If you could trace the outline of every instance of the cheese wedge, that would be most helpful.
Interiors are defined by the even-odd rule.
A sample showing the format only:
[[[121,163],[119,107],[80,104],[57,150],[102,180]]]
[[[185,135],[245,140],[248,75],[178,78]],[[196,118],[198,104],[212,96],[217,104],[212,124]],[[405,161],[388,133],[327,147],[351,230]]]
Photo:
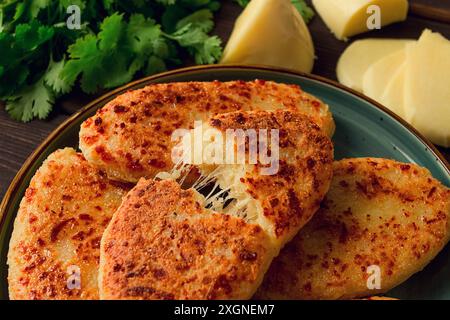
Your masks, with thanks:
[[[380,27],[396,22],[406,20],[408,9],[408,0],[313,0],[312,2],[315,8],[326,24],[339,40],[345,40],[349,37],[365,32],[370,31],[368,27],[368,21],[373,13],[367,11],[368,7],[374,5],[379,6],[380,20]]]
[[[368,69],[364,75],[363,80],[363,90],[364,94],[378,101],[379,101],[385,90],[389,82],[400,67],[404,63],[406,55],[405,54],[405,50],[400,50],[389,55],[375,63]]]
[[[405,77],[406,63],[403,63],[394,75],[381,96],[379,102],[404,119],[405,116],[404,105],[404,85]]]
[[[425,30],[416,45],[406,49],[405,93],[405,115],[407,120],[423,134],[434,143],[446,147],[450,147],[450,52],[450,41],[438,33],[434,33],[429,30]]]
[[[256,64],[282,67],[292,69],[303,72],[311,72],[314,64],[314,48],[311,36],[307,27],[299,13],[289,0],[252,0],[237,20],[233,31],[224,51],[221,63],[228,64],[237,63]]]
[[[339,82],[355,90],[362,92],[362,87],[363,77],[368,68],[374,63],[389,54],[404,49],[407,44],[415,42],[413,40],[401,39],[366,39],[353,42],[344,52],[341,56],[338,62],[336,71]]]

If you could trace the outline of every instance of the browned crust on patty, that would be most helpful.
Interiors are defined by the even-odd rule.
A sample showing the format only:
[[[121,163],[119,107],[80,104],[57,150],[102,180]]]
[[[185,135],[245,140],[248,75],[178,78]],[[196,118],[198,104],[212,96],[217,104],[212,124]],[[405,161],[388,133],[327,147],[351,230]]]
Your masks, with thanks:
[[[52,153],[33,177],[22,201],[15,222],[8,256],[9,274],[8,278],[10,299],[98,299],[97,275],[101,236],[113,213],[120,204],[122,198],[130,188],[129,186],[108,180],[105,174],[88,164],[82,155],[77,153],[73,149],[68,148]],[[70,266],[80,267],[81,289],[68,289],[67,282],[69,278],[68,270]]]
[[[260,111],[227,113],[215,116],[209,122],[211,126],[223,132],[229,129],[269,129],[279,130],[279,167],[277,173],[273,175],[262,175],[260,169],[269,165],[256,164],[246,166],[246,172],[240,182],[246,186],[245,192],[252,198],[260,204],[264,218],[258,221],[278,243],[281,247],[295,236],[300,228],[304,226],[318,209],[321,202],[329,188],[332,179],[333,147],[331,140],[327,137],[311,117],[300,113],[283,110],[279,110],[274,112]]]
[[[109,177],[116,180],[136,182],[140,177],[153,178],[158,172],[167,171],[172,167],[171,152],[173,145],[171,134],[177,128],[191,129],[195,120],[206,120],[212,115],[234,111],[289,109],[298,110],[309,115],[331,136],[334,130],[334,123],[327,105],[302,91],[298,85],[277,84],[273,82],[257,80],[250,82],[239,81],[225,82],[195,82],[160,84],[151,85],[139,90],[130,91],[116,98],[97,111],[96,115],[88,119],[82,124],[80,132],[80,147],[87,160],[106,171]]]
[[[176,182],[168,180],[158,182],[141,179],[138,184],[126,197],[103,235],[101,246],[100,277],[100,295],[102,299],[249,299],[258,286],[275,253],[270,247],[270,242],[266,234],[259,226],[246,223],[241,219],[205,210],[192,189],[182,190]]]
[[[348,299],[384,293],[404,281],[427,265],[448,242],[450,233],[450,190],[432,177],[429,171],[416,165],[403,163],[384,159],[362,158],[337,161],[334,166],[334,177],[329,191],[320,209],[313,218],[286,247],[274,261],[263,283],[256,296],[263,299]],[[367,288],[368,268],[371,264],[379,266],[381,273],[381,289],[370,290]]]

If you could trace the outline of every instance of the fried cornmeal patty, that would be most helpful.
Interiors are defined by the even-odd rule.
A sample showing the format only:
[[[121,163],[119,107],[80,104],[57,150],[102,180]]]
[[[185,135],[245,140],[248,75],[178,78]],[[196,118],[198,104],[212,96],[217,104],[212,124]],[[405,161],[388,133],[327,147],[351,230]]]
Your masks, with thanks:
[[[256,297],[262,299],[347,299],[370,296],[385,292],[398,285],[423,268],[433,259],[449,240],[450,190],[432,177],[429,171],[416,165],[396,162],[384,159],[362,158],[338,161],[334,165],[334,176],[330,189],[321,208],[313,218],[285,248],[273,262]],[[376,289],[379,279],[381,288]]]
[[[141,179],[137,185],[126,197],[102,237],[99,278],[100,298],[107,299],[249,299],[261,282],[263,276],[275,254],[267,235],[260,227],[254,224],[248,224],[242,219],[204,209],[202,196],[193,189],[184,190],[173,180],[156,181]]]
[[[90,165],[81,154],[70,148],[56,151],[50,155],[33,177],[22,201],[14,224],[14,228],[10,244],[8,257],[9,273],[8,278],[10,299],[98,299],[98,282],[97,278],[101,235],[130,187],[122,183],[109,181],[105,174]]]
[[[261,158],[254,164],[250,163],[248,153],[244,164],[238,164],[213,165],[203,164],[196,166],[203,176],[202,180],[211,180],[217,182],[217,186],[222,190],[227,190],[227,198],[220,202],[210,199],[212,205],[217,207],[218,211],[242,217],[247,221],[259,224],[267,231],[276,247],[281,248],[296,235],[300,228],[304,226],[318,209],[329,188],[332,179],[333,151],[332,142],[314,122],[309,116],[300,113],[284,110],[266,111],[236,112],[216,115],[209,120],[209,126],[205,130],[215,129],[224,137],[229,129],[238,130],[247,133],[253,130],[257,133],[261,143],[261,130],[278,130],[278,158],[273,165],[260,163]],[[259,156],[266,154],[274,153],[275,149],[270,145],[272,137],[268,133],[267,142],[267,153],[258,145]],[[262,169],[266,170],[264,175]]]
[[[174,143],[171,139],[172,132],[177,128],[192,129],[196,120],[207,121],[212,115],[234,111],[293,109],[309,115],[331,136],[334,131],[334,122],[327,105],[304,92],[296,85],[279,84],[267,81],[257,80],[250,82],[239,81],[225,82],[194,82],[159,84],[154,84],[139,90],[130,91],[119,96],[97,111],[96,115],[88,119],[82,124],[80,132],[80,148],[87,160],[105,171],[112,180],[137,182],[140,177],[153,178],[158,172],[170,170],[174,164],[171,160],[171,151]]]
[[[254,165],[250,161],[233,164],[219,162],[209,163],[210,158],[204,154],[206,163],[194,164],[202,176],[187,190],[182,190],[174,180],[164,180],[157,182],[142,180],[124,201],[102,238],[100,271],[101,298],[108,299],[247,299],[251,297],[259,285],[270,263],[283,247],[313,215],[328,190],[332,173],[333,149],[331,141],[319,127],[307,115],[285,111],[254,111],[223,114],[211,118],[205,130],[211,132],[214,141],[219,141],[219,135],[229,129],[278,130],[279,140],[275,142],[269,136],[266,142],[272,156],[275,152],[275,144],[279,145],[279,156],[276,160],[278,168],[266,176],[261,169],[268,169],[268,165],[258,161]],[[158,175],[158,178],[168,179],[179,176],[177,172]],[[205,196],[198,192],[208,185],[214,185]],[[245,152],[250,155],[250,139]],[[218,146],[226,144],[224,140]]]

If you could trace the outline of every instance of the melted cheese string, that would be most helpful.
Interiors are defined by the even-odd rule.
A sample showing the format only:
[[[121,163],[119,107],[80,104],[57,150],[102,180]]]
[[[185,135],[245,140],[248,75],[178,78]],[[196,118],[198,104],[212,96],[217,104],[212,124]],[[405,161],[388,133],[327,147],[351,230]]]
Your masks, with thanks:
[[[227,165],[219,165],[211,170],[211,166],[203,167],[199,166],[200,175],[191,187],[199,193],[206,187],[215,182],[208,194],[202,196],[204,200],[203,205],[206,208],[215,212],[226,214],[241,218],[248,222],[256,220],[258,216],[253,198],[245,192],[245,186],[240,180],[241,176],[245,173],[245,165],[234,165],[231,167]],[[156,175],[154,180],[161,180],[172,179],[176,181],[181,185],[184,183],[187,177],[195,166],[191,164],[184,163],[181,158],[169,172],[161,172]]]

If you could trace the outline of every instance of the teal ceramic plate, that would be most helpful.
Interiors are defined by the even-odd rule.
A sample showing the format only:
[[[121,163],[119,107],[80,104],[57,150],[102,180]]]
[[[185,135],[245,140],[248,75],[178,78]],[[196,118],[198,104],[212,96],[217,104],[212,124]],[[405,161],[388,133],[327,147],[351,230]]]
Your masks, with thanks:
[[[15,216],[22,196],[36,170],[47,156],[56,149],[68,146],[77,147],[79,126],[84,120],[94,114],[96,110],[119,94],[127,90],[139,88],[151,83],[180,81],[243,80],[263,79],[286,83],[298,84],[306,91],[318,97],[330,105],[337,127],[334,138],[336,159],[347,157],[381,157],[416,163],[429,169],[435,178],[439,179],[444,185],[450,186],[450,171],[448,163],[430,143],[425,140],[411,127],[386,109],[365,97],[329,80],[315,76],[301,74],[290,71],[263,67],[241,66],[207,66],[183,69],[161,74],[140,80],[118,89],[96,100],[71,117],[51,134],[28,159],[13,181],[4,198],[0,208],[0,298],[7,299],[7,269],[6,260],[9,240]],[[389,293],[391,296],[403,299],[450,299],[450,246],[447,246],[435,260],[421,272],[415,275],[402,285]]]

